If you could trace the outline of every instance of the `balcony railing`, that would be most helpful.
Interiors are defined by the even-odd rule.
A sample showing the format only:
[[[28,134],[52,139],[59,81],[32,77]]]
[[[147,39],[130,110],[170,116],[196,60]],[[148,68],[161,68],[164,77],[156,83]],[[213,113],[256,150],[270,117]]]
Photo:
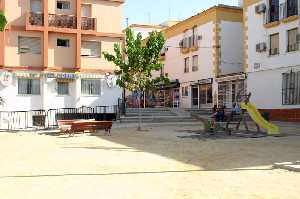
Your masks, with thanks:
[[[48,19],[50,27],[65,28],[77,29],[77,21],[76,16],[70,15],[65,15],[49,14],[49,18]],[[29,20],[29,24],[35,26],[43,26],[44,24],[44,14],[42,13],[36,13],[30,12],[27,16],[27,20]],[[96,18],[82,17],[81,20],[81,29],[84,30],[96,30]]]
[[[42,13],[36,13],[30,12],[29,15],[29,24],[32,25],[39,26],[43,26],[44,24],[44,14]]]
[[[67,15],[63,15],[49,14],[49,26],[61,28],[67,28],[76,29],[77,27],[77,23],[76,16]]]
[[[84,30],[95,30],[96,28],[96,20],[95,18],[83,17],[81,19],[81,29]]]

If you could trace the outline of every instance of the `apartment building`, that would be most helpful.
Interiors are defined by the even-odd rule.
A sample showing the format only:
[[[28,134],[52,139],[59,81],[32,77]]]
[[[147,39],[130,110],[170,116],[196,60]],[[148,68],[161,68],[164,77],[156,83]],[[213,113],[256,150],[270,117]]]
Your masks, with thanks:
[[[6,104],[2,109],[11,111],[16,110],[48,109],[55,108],[90,106],[106,106],[115,105],[122,92],[113,82],[116,78],[113,74],[115,66],[105,60],[102,54],[104,51],[113,53],[113,47],[115,43],[121,43],[124,36],[122,32],[122,7],[125,0],[26,0],[22,1],[16,0],[0,0],[0,9],[4,11],[8,21],[5,32],[0,33],[0,95],[5,98]]]
[[[243,14],[242,8],[223,5],[218,5],[185,20],[162,31],[167,39],[164,50],[162,52],[162,59],[164,63],[163,73],[171,79],[171,85],[167,85],[156,93],[156,99],[161,106],[169,106],[185,108],[211,108],[214,104],[225,105],[230,108],[235,101],[237,93],[241,90],[245,88],[244,82],[245,78],[243,71]]]
[[[298,0],[244,0],[244,7],[245,44],[245,70],[248,74],[248,91],[252,93],[251,101],[261,109],[270,113],[271,119],[278,120],[300,121],[300,57],[299,44],[300,40],[299,31],[299,8],[300,4]]]

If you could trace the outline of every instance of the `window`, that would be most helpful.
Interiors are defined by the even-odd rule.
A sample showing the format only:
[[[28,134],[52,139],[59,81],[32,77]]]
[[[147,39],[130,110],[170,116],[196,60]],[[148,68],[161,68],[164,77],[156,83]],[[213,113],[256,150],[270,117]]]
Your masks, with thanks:
[[[184,73],[188,73],[189,71],[189,57],[188,57],[184,59]]]
[[[292,71],[289,73],[284,73],[282,76],[282,81],[283,79],[282,86],[282,104],[285,105],[296,105],[300,104],[300,72],[292,72]]]
[[[269,23],[274,22],[279,20],[279,0],[269,0],[270,9],[269,12],[269,19],[268,21]]]
[[[62,47],[70,47],[70,40],[68,39],[57,39],[57,46]]]
[[[94,57],[101,57],[101,43],[96,41],[82,41],[81,50],[81,56]]]
[[[91,12],[92,8],[91,4],[81,4],[81,16],[84,17],[91,17]]]
[[[99,79],[82,79],[81,82],[81,93],[84,95],[101,95],[101,80]]]
[[[192,70],[193,72],[198,71],[198,55],[194,55],[193,58],[193,63]]]
[[[196,32],[197,26],[194,26],[192,29],[192,43],[193,47],[196,46],[197,46],[197,36]]]
[[[64,82],[58,81],[57,84],[57,94],[60,95],[69,95],[69,84],[68,82]]]
[[[19,78],[18,81],[18,94],[33,95],[39,95],[40,93],[40,80],[38,79],[33,79]]]
[[[287,11],[287,17],[293,16],[297,16],[298,14],[298,0],[287,0],[287,9],[286,7]]]
[[[186,97],[189,96],[188,88],[190,87],[186,86],[184,87],[182,87],[182,96]]]
[[[18,39],[18,53],[23,54],[28,53],[37,54],[41,54],[41,38],[37,37],[27,37],[19,36]]]
[[[279,53],[279,33],[271,35],[270,36],[270,50],[269,54],[272,55],[278,55]]]
[[[42,11],[42,5],[41,0],[31,0],[30,3],[30,11],[34,13],[41,13]]]
[[[57,9],[70,9],[70,2],[66,1],[57,1]]]
[[[296,29],[288,30],[288,42],[287,51],[290,52],[296,51],[299,50],[299,44],[297,42],[298,28],[294,28]]]

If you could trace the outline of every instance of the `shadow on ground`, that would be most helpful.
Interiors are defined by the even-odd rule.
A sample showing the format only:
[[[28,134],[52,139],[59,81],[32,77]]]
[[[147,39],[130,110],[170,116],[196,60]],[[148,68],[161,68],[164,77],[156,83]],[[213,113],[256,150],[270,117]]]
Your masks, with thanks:
[[[79,146],[69,146],[71,147],[84,148],[92,150],[128,150],[127,147],[131,148],[130,152],[144,152],[155,154],[179,161],[183,163],[194,165],[206,170],[222,171],[223,170],[234,170],[244,168],[255,168],[263,166],[270,168],[276,162],[298,161],[300,157],[300,136],[294,135],[283,134],[282,137],[268,137],[264,134],[253,134],[246,136],[242,134],[233,136],[221,135],[194,134],[199,130],[187,130],[182,127],[176,127],[172,126],[163,128],[157,127],[150,128],[148,132],[137,132],[134,128],[124,129],[114,129],[111,137],[103,136],[102,133],[94,134],[93,136],[116,143],[120,144],[126,147],[122,148],[107,149],[102,146],[89,147]],[[139,157],[139,153],[135,154]]]

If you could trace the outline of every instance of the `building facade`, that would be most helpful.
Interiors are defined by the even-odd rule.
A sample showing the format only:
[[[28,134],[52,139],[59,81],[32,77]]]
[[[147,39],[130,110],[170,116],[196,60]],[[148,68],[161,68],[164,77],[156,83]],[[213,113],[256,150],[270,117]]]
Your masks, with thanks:
[[[5,99],[6,103],[1,109],[10,111],[17,110],[47,109],[56,108],[65,108],[87,106],[108,106],[117,104],[117,100],[122,94],[121,89],[115,86],[113,73],[115,66],[104,59],[102,52],[108,52],[113,53],[113,47],[115,43],[121,43],[124,36],[122,32],[122,7],[125,0],[27,0],[23,1],[13,0],[0,0],[0,10],[4,11],[8,21],[5,31],[0,34],[0,95]]]
[[[264,111],[269,112],[271,119],[276,120],[300,121],[300,57],[299,44],[300,40],[299,31],[299,8],[300,4],[298,0],[244,0],[244,18],[245,40],[245,70],[248,74],[248,91],[252,93],[251,101]]]
[[[243,72],[243,12],[241,8],[222,5],[218,5],[198,14],[162,31],[167,39],[165,48],[161,55],[164,62],[163,74],[170,79],[175,87],[161,90],[159,98],[167,100],[172,102],[164,103],[169,105],[180,104],[179,107],[184,108],[210,108],[215,105],[231,107],[235,101],[238,91],[245,88],[244,82],[245,76]]]

